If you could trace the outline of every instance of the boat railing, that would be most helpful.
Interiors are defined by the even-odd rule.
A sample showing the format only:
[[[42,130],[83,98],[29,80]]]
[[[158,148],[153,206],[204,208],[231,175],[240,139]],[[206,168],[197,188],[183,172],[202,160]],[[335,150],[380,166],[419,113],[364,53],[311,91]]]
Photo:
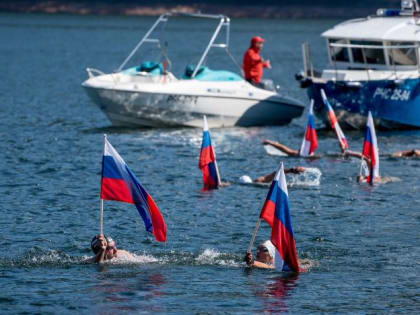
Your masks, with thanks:
[[[119,67],[118,66],[117,72],[121,71],[128,62],[134,55],[138,50],[144,43],[156,43],[160,48],[160,40],[158,39],[153,38],[149,38],[151,35],[159,25],[163,23],[163,24],[167,22],[168,20],[169,13],[167,13],[159,16],[158,18],[152,26],[134,48]]]
[[[88,68],[90,67],[86,68],[86,70],[88,74],[89,78],[92,78],[96,76],[95,73],[101,75],[105,75],[105,73],[99,70],[94,68]]]
[[[329,46],[331,47],[350,48],[356,48],[367,49],[365,48],[374,49],[401,49],[416,48],[419,46],[417,45],[365,45],[355,44],[337,43],[330,43]]]
[[[195,77],[200,68],[203,64],[211,48],[220,48],[225,49],[228,55],[239,68],[241,68],[229,51],[230,29],[230,18],[224,15],[217,15],[197,13],[168,12],[160,16],[133,49],[118,68],[115,72],[120,72],[144,43],[155,43],[162,50],[162,54],[170,66],[171,62],[162,48],[160,39],[150,37],[160,24],[165,24],[170,16],[180,16],[200,18],[218,19],[219,22],[209,42],[193,72],[191,78]],[[224,41],[217,43],[215,42],[218,36],[223,29],[225,29],[225,37]]]
[[[218,25],[201,57],[193,72],[191,76],[193,79],[204,62],[211,48],[223,48],[227,50],[228,52],[229,42],[230,24],[230,20],[227,16],[223,16],[220,20]],[[226,30],[226,35],[225,42],[223,43],[215,43],[216,39],[222,30],[224,26]]]
[[[312,78],[314,78],[314,71],[311,54],[310,50],[310,46],[308,42],[306,40],[303,44],[302,42],[302,51],[303,65],[303,69],[305,76],[309,76]]]

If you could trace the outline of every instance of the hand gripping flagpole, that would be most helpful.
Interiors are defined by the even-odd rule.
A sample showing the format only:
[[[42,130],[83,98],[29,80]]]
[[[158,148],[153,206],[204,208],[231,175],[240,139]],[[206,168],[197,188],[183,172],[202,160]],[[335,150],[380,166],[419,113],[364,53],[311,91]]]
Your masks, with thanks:
[[[99,230],[99,234],[102,235],[103,235],[103,213],[104,201],[101,197],[100,200],[100,211],[99,226],[100,224]],[[103,159],[105,152],[105,145],[107,136],[108,135],[104,134],[104,141],[103,154],[102,159]],[[103,164],[103,162],[101,163]],[[102,166],[103,169],[103,165]]]

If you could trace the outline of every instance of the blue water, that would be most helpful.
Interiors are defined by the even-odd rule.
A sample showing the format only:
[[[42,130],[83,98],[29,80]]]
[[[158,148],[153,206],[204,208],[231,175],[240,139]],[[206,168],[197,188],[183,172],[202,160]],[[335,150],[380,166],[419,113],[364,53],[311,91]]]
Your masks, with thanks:
[[[417,313],[420,308],[419,248],[420,230],[420,160],[381,158],[381,175],[400,177],[403,181],[372,187],[358,185],[355,180],[359,165],[358,161],[338,158],[324,158],[313,162],[267,155],[260,143],[265,138],[277,140],[296,148],[300,145],[306,118],[299,119],[284,127],[213,129],[212,136],[223,180],[232,182],[232,186],[208,193],[201,193],[201,175],[197,167],[201,136],[200,129],[141,130],[114,128],[86,96],[79,84],[87,77],[84,68],[93,67],[107,71],[117,68],[153,20],[149,18],[1,14],[0,19],[0,138],[0,190],[2,198],[0,205],[0,309],[2,313],[105,313],[126,312],[227,313],[288,312],[296,314],[326,312],[349,313]],[[320,168],[322,175],[320,187],[293,186],[289,190],[291,210],[298,255],[313,262],[314,268],[297,276],[283,275],[275,271],[245,269],[242,260],[268,188],[239,185],[236,180],[244,173],[254,178],[275,169],[282,160],[286,167],[299,165]],[[100,266],[83,263],[91,255],[89,247],[91,237],[98,232],[99,190],[103,133],[107,133],[110,140],[157,202],[166,220],[168,231],[167,244],[156,243],[146,232],[135,208],[129,204],[105,202],[104,232],[116,240],[118,246],[137,255],[133,262]],[[232,25],[232,53],[239,58],[248,45],[249,38],[256,33],[267,38],[263,56],[271,59],[274,69],[265,74],[287,89],[290,95],[307,102],[305,94],[293,79],[293,74],[301,68],[300,42],[310,40],[314,61],[321,66],[326,63],[324,43],[318,34],[338,21],[328,20],[281,21],[277,20],[233,20]],[[193,27],[190,21],[182,20],[169,33],[169,52],[174,64],[173,70],[178,76],[203,47],[189,42],[210,35],[206,22]],[[379,150],[384,153],[420,146],[420,131],[378,132]],[[319,132],[319,152],[336,152],[338,147],[333,133]],[[361,150],[362,133],[348,133],[351,149]],[[263,223],[257,237],[257,243],[269,238],[270,229]],[[211,67],[223,69],[226,62],[216,54]]]

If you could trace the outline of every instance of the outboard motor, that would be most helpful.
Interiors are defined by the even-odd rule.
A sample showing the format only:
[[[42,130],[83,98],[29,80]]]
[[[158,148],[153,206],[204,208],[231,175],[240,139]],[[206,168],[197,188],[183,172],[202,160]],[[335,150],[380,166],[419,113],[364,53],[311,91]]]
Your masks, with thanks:
[[[260,82],[260,86],[261,88],[266,90],[275,92],[276,91],[275,86],[273,80],[269,79],[262,79]]]

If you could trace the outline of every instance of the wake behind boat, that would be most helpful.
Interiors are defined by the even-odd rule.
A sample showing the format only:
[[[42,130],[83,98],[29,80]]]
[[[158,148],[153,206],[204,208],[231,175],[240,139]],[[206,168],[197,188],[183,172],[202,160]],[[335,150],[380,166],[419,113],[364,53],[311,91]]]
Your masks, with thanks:
[[[124,68],[140,47],[146,43],[156,44],[162,49],[161,40],[151,37],[158,25],[166,23],[173,13],[167,13],[160,16],[115,73],[106,74],[98,70],[89,68],[87,70],[89,77],[82,85],[90,97],[107,116],[114,125],[123,126],[156,127],[174,127],[178,126],[201,127],[203,114],[207,116],[209,127],[283,125],[289,123],[292,119],[301,116],[305,106],[297,100],[278,94],[273,87],[269,89],[264,89],[253,86],[236,73],[224,70],[213,70],[203,64],[211,48],[220,48],[225,50],[229,56],[233,58],[229,52],[229,43],[230,19],[224,15],[181,14],[185,16],[220,20],[206,48],[197,65],[188,66],[182,78],[175,77],[170,71],[171,62],[166,54],[166,50],[162,50],[163,62],[144,62],[138,67]],[[215,42],[223,29],[225,33],[225,40],[219,44]]]

